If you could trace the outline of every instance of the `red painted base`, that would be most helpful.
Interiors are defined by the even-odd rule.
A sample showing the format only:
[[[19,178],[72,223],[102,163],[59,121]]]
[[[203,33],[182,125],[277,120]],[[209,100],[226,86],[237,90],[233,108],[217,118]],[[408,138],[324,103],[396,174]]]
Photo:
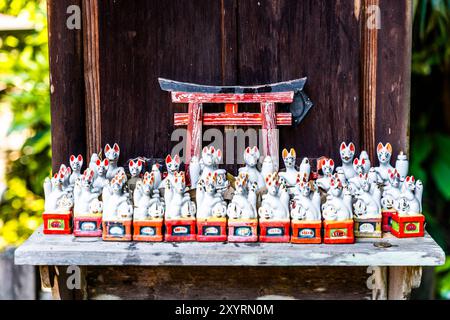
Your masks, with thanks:
[[[74,229],[73,234],[77,237],[102,237],[102,215],[92,215],[90,216],[74,216]]]
[[[283,221],[261,220],[259,221],[260,231],[260,237],[259,235],[260,242],[271,242],[282,243],[290,241],[290,220]]]
[[[239,219],[237,220],[228,220],[228,242],[258,242],[258,219]]]
[[[324,227],[324,244],[350,244],[354,243],[354,220],[348,220],[344,221],[323,221]]]
[[[165,220],[165,235],[164,237],[165,241],[174,242],[188,242],[196,240],[196,218],[185,218],[183,219],[169,220]]]
[[[292,227],[291,242],[299,244],[320,244],[322,240],[321,235],[322,221],[308,221],[310,222],[302,221],[292,221],[291,225]]]
[[[201,220],[197,219],[197,241],[202,242],[222,242],[227,241],[227,218],[210,218],[205,220]]]
[[[43,233],[46,234],[72,234],[72,212],[62,214],[58,213],[43,213],[44,226]]]
[[[424,229],[425,217],[421,214],[414,215],[410,216],[401,216],[396,213],[392,217],[392,224],[391,233],[395,236],[399,238],[424,237]]]
[[[103,235],[102,237],[104,241],[131,241],[132,239],[131,229],[132,221],[121,221],[103,221]]]
[[[382,231],[385,232],[391,232],[392,220],[392,216],[397,213],[396,212],[395,210],[383,210],[382,213]]]
[[[159,242],[163,241],[162,226],[163,228],[163,219],[154,219],[156,220],[134,221],[133,224],[133,241]]]

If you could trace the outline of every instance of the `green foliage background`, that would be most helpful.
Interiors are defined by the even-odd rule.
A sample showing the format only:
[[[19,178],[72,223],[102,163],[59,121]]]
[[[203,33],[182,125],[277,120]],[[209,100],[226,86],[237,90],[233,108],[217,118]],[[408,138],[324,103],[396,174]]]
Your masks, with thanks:
[[[23,15],[35,23],[36,31],[29,33],[0,34],[0,108],[9,107],[14,114],[14,120],[8,132],[23,132],[28,137],[19,152],[10,152],[7,171],[8,189],[0,204],[0,250],[7,245],[19,245],[40,224],[43,207],[42,184],[44,177],[50,174],[50,122],[48,60],[46,16],[46,2],[42,0],[0,0],[0,13],[16,16]],[[427,228],[440,245],[449,253],[450,233],[450,155],[450,0],[413,0],[414,12],[411,117],[411,173],[425,182],[424,209],[428,223]],[[438,297],[450,299],[450,259],[445,266],[437,268]]]

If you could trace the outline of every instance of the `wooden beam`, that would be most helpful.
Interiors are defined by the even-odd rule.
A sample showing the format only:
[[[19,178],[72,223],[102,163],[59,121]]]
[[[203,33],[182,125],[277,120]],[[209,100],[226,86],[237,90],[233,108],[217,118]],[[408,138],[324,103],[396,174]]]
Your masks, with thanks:
[[[82,30],[69,30],[66,25],[67,16],[66,11],[71,4],[81,6],[81,0],[51,0],[47,2],[49,45],[50,83],[52,150],[52,167],[54,172],[58,170],[61,163],[67,163],[71,154],[85,154],[86,148],[85,111],[84,104],[83,67]]]
[[[100,81],[99,50],[98,4],[98,0],[82,0],[83,15],[83,32],[84,66],[85,97],[86,103],[86,116],[87,132],[86,136],[87,142],[87,156],[100,151],[102,146],[101,137]]]
[[[293,100],[294,92],[291,91],[287,92],[261,93],[244,93],[240,94],[230,93],[198,93],[176,92],[171,92],[172,102],[177,103],[263,103],[291,103]]]
[[[416,266],[406,267],[402,267],[389,267],[388,297],[389,300],[405,300],[409,299],[412,289],[420,286],[422,274],[422,268]]]
[[[279,139],[278,130],[276,124],[275,104],[270,102],[261,103],[262,124],[263,153],[263,157],[269,156],[272,158],[275,170],[278,170],[279,166],[279,158],[278,154],[279,144]]]
[[[378,30],[376,26],[370,24],[376,22],[375,12],[373,8],[379,7],[379,0],[364,0],[362,24],[362,57],[361,61],[362,65],[362,112],[363,114],[362,121],[363,149],[367,151],[371,159],[375,161],[375,148],[376,142],[375,140],[376,126],[377,69],[378,55]]]
[[[214,126],[212,125],[221,126],[261,126],[262,122],[262,117],[260,113],[208,113],[203,115],[203,125],[208,126]],[[292,113],[277,113],[276,116],[276,125],[289,126],[292,122]],[[189,120],[189,113],[174,113],[174,126],[184,126],[188,124]]]
[[[202,146],[202,104],[196,103],[190,103],[188,109],[188,113],[189,117],[187,125],[187,138],[186,147],[185,164],[188,165],[192,157],[196,155],[199,159]],[[187,168],[186,166],[186,171],[188,171]]]

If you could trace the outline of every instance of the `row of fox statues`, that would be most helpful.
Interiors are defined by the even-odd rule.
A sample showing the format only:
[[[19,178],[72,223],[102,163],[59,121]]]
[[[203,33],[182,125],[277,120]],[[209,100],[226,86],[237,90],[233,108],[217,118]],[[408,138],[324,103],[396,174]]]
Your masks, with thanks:
[[[77,236],[102,236],[104,240],[121,241],[195,241],[270,242],[317,243],[353,243],[355,237],[381,237],[383,232],[390,232],[398,237],[412,237],[423,236],[424,219],[422,213],[422,182],[408,175],[408,159],[401,151],[393,167],[391,163],[392,145],[379,143],[377,149],[378,166],[373,167],[366,151],[362,151],[357,158],[355,144],[343,142],[340,146],[341,165],[336,167],[333,159],[323,157],[318,159],[314,171],[308,158],[304,158],[298,167],[296,151],[292,149],[281,151],[285,169],[277,172],[270,156],[261,159],[261,154],[257,147],[247,147],[244,152],[244,164],[235,178],[219,167],[222,159],[222,151],[211,146],[203,148],[200,157],[193,156],[187,167],[188,176],[180,170],[181,160],[178,155],[166,157],[163,173],[159,164],[148,165],[146,160],[140,157],[129,161],[127,170],[119,165],[120,148],[118,144],[105,146],[103,159],[97,154],[92,155],[86,169],[82,171],[84,158],[80,155],[70,157],[70,167],[62,164],[58,172],[44,182],[45,198],[44,233],[49,234],[73,233]]]

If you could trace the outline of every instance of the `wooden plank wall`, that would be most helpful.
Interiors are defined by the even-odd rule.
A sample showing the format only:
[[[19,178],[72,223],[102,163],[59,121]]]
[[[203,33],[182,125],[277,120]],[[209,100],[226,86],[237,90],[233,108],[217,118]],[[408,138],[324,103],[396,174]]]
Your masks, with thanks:
[[[370,300],[373,292],[366,285],[368,275],[365,267],[231,267],[206,267],[200,268],[186,266],[182,268],[170,267],[135,267],[121,268],[103,267],[87,268],[87,294],[89,299],[217,299],[221,300],[238,299],[266,299],[270,298],[287,299],[307,299]],[[336,292],[342,293],[336,296]]]
[[[169,141],[173,129],[173,112],[186,111],[187,106],[172,104],[168,94],[160,90],[157,80],[159,76],[178,80],[209,84],[239,84],[246,85],[287,80],[304,76],[309,78],[305,89],[316,105],[298,128],[280,128],[280,147],[295,147],[300,156],[316,157],[327,155],[338,158],[338,145],[342,140],[351,141],[362,149],[369,124],[363,121],[363,78],[367,76],[364,68],[363,51],[365,5],[369,5],[373,0],[302,1],[290,0],[222,0],[164,1],[84,0],[78,1],[83,7],[83,37],[79,32],[64,28],[64,14],[69,2],[49,0],[51,74],[52,78],[52,104],[53,156],[54,163],[64,162],[71,152],[92,152],[107,143],[118,141],[122,149],[122,161],[137,155],[163,159],[175,143]],[[374,50],[377,56],[376,88],[375,123],[375,141],[392,142],[396,154],[401,149],[407,150],[408,139],[410,34],[411,12],[410,0],[394,1],[378,0],[381,10],[381,27]],[[205,106],[205,110],[218,111],[224,107]],[[92,18],[98,16],[97,24]]]

